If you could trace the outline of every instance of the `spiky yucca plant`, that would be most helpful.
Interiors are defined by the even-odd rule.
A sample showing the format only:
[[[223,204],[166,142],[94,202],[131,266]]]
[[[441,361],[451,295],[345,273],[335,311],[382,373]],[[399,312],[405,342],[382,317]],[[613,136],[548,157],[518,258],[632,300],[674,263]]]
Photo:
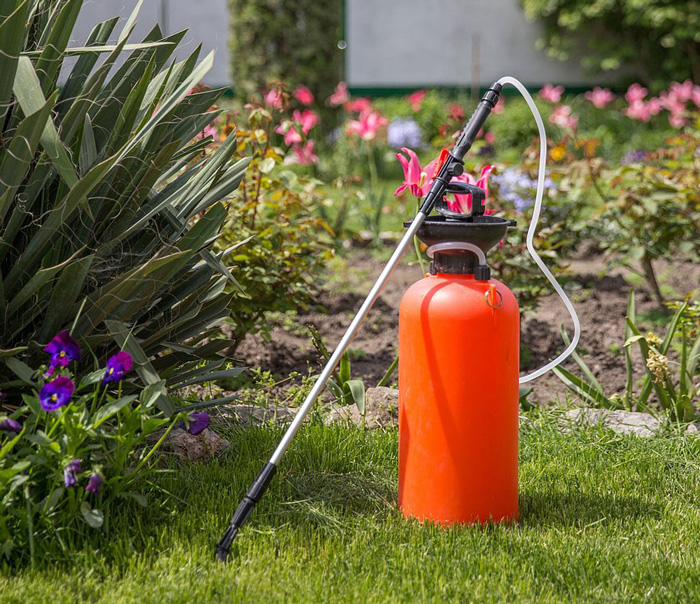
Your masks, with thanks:
[[[164,379],[172,387],[199,380],[225,361],[216,354],[228,343],[218,339],[202,345],[216,323],[228,314],[232,294],[225,293],[226,283],[236,281],[211,248],[227,214],[222,202],[238,186],[249,162],[245,158],[234,162],[236,136],[230,136],[217,150],[205,149],[209,140],[198,135],[219,113],[209,110],[224,90],[194,89],[212,64],[212,54],[198,63],[199,48],[183,61],[170,60],[185,31],[165,37],[156,25],[140,43],[128,43],[142,0],[111,44],[118,21],[117,17],[95,25],[84,48],[68,46],[83,0],[0,0],[0,359],[0,389],[23,374],[22,356],[32,356],[56,333],[66,328],[91,349],[122,345],[135,356],[141,378],[149,384]],[[78,57],[64,81],[59,86],[59,76],[68,57]],[[172,401],[164,394],[159,403],[165,413],[173,412]],[[125,62],[113,70],[116,60],[125,52]]]

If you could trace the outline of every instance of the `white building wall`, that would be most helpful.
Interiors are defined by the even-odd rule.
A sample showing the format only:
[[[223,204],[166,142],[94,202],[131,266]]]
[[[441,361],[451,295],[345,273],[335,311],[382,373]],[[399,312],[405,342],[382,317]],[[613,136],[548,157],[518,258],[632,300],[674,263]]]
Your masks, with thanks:
[[[386,88],[397,87],[489,85],[503,75],[512,75],[530,85],[552,82],[571,85],[591,83],[575,61],[564,63],[549,58],[534,46],[540,35],[540,25],[527,21],[517,0],[346,0],[346,74],[350,87]]]
[[[229,36],[229,20],[226,0],[145,0],[140,12],[137,24],[129,42],[139,42],[155,23],[160,23],[162,30],[168,35],[184,29],[189,30],[176,52],[176,57],[181,60],[191,53],[201,41],[202,45],[201,58],[211,51],[215,51],[214,64],[204,81],[211,86],[230,85],[228,40]],[[117,24],[115,38],[136,4],[138,0],[85,0],[80,16],[74,30],[73,43],[78,44],[85,42],[94,24],[119,15],[124,19]]]

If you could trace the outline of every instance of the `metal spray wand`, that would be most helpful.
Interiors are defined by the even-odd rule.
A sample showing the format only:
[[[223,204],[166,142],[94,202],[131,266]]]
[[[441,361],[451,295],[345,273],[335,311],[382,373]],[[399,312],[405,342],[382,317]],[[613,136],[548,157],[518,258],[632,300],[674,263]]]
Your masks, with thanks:
[[[216,547],[216,557],[225,563],[233,541],[269,485],[277,469],[279,463],[315,402],[323,390],[345,351],[368,313],[423,222],[432,210],[436,202],[442,199],[452,178],[463,173],[463,158],[472,145],[489,114],[498,101],[502,86],[496,82],[484,95],[451,151],[442,151],[435,178],[430,190],[421,204],[418,212],[339,343],[274,452],[246,493],[235,512],[228,527]]]

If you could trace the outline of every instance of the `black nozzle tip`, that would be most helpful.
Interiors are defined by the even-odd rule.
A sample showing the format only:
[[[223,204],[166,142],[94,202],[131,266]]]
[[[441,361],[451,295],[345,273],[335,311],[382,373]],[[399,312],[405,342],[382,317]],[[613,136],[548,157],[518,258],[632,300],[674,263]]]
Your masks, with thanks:
[[[231,545],[238,533],[239,527],[229,526],[216,547],[216,556],[219,561],[226,563]]]

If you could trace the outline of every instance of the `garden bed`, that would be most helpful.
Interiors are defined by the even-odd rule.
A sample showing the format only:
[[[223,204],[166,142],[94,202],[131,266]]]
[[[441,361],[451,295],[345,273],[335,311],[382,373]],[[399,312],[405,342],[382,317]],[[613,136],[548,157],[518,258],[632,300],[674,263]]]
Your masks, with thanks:
[[[330,348],[339,341],[383,266],[381,255],[363,250],[354,252],[347,260],[338,260],[329,271],[327,285],[318,301],[322,308],[303,313],[278,316],[272,322],[271,340],[267,342],[256,336],[248,336],[236,353],[249,364],[270,372],[281,381],[295,371],[305,376],[309,367],[316,372],[322,367],[322,359],[313,346],[306,324],[315,326]],[[637,312],[647,330],[654,331],[654,319],[665,325],[669,317],[660,314],[658,305],[636,276],[621,268],[610,270],[606,268],[609,264],[599,255],[586,255],[568,261],[571,281],[567,288],[583,326],[579,354],[587,360],[607,393],[624,391],[626,375],[622,347],[624,340],[624,322],[631,282],[640,283],[636,290]],[[398,306],[405,290],[420,277],[420,267],[408,255],[395,271],[350,347],[353,376],[363,378],[367,386],[377,385],[393,360],[398,347]],[[543,297],[537,312],[523,317],[521,339],[521,374],[531,371],[551,360],[564,348],[559,330],[561,323],[571,332],[569,316],[556,294]],[[662,286],[675,299],[682,299],[700,280],[700,266],[691,262],[677,262],[672,266],[659,264]],[[554,375],[550,374],[534,382],[535,390],[530,399],[544,403],[563,402],[566,388]],[[637,376],[642,376],[643,369],[640,359],[635,359]],[[575,364],[570,361],[565,366],[574,368]]]

